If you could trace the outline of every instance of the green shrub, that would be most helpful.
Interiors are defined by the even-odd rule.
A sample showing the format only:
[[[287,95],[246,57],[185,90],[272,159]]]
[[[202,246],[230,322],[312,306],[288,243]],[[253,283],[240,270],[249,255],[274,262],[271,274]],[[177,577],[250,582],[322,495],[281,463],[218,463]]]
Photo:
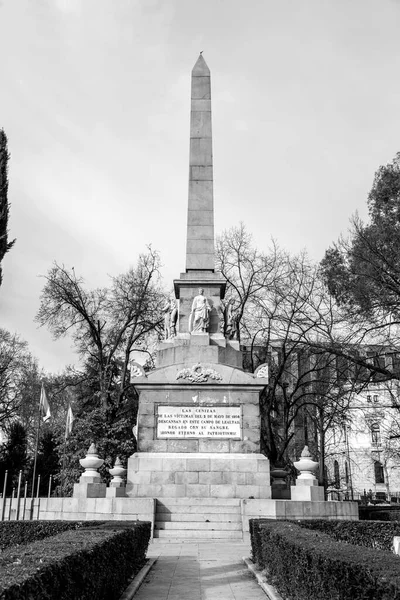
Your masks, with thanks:
[[[359,516],[360,520],[373,520],[392,521],[396,521],[400,520],[400,511],[398,506],[389,505],[384,507],[382,506],[366,505],[368,506],[359,506]]]
[[[301,527],[320,531],[328,534],[336,540],[346,542],[352,544],[392,552],[393,536],[400,536],[400,522],[392,522],[392,523],[376,521],[336,521],[316,520],[314,521],[302,521],[298,523]]]
[[[372,514],[372,518],[376,520],[387,521],[400,521],[400,512],[399,510],[395,511],[391,511],[381,510],[382,511],[377,511]]]
[[[89,521],[4,521],[0,523],[0,551],[10,546],[25,544],[43,539],[71,529],[76,529],[84,527],[90,527],[93,523]],[[102,522],[96,522],[99,526]]]
[[[52,599],[63,600],[77,599],[82,600],[117,600],[126,587],[130,579],[141,567],[144,563],[151,532],[151,523],[145,522],[104,523],[92,522],[87,527],[65,532],[18,547],[9,547],[0,554],[0,566],[2,574],[0,585],[0,600],[48,600]]]
[[[353,545],[337,541],[325,533],[304,528],[293,522],[259,520],[253,519],[251,526],[252,535],[255,540],[253,551],[259,558],[258,563],[260,567],[266,569],[269,580],[283,596],[295,600],[309,600],[314,597],[321,600],[400,600],[400,566],[399,557],[391,553],[360,547],[355,551]]]

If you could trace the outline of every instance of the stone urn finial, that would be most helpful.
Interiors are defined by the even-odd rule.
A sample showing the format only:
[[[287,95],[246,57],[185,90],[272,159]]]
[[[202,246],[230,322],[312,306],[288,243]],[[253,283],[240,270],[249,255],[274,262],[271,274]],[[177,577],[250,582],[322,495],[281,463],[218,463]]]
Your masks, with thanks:
[[[98,457],[96,445],[93,442],[90,446],[85,458],[79,460],[82,467],[85,468],[85,472],[82,475],[82,477],[91,477],[98,478],[99,474],[97,470],[104,462],[104,460]]]
[[[299,461],[293,463],[295,467],[300,473],[298,479],[311,479],[315,480],[316,478],[314,473],[318,467],[318,462],[312,460],[311,454],[307,445],[305,445],[300,457]]]
[[[110,483],[110,486],[115,487],[120,487],[124,486],[124,480],[123,478],[127,470],[123,467],[121,461],[118,456],[115,461],[114,467],[112,469],[108,469],[113,478]]]

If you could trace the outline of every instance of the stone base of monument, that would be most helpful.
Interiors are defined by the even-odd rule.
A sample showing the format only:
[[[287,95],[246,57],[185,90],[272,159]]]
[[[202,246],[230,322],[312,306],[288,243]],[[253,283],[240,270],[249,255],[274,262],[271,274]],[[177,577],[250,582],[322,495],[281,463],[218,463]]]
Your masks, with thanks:
[[[291,486],[291,500],[296,501],[312,501],[323,502],[325,498],[324,497],[324,488],[318,485],[318,481],[314,480],[302,480],[298,478],[295,486]]]
[[[125,486],[123,487],[116,487],[109,485],[111,486],[107,488],[106,493],[106,497],[109,498],[121,498],[126,497],[126,490]]]
[[[126,492],[129,497],[179,498],[228,498],[233,499],[256,498],[271,498],[269,463],[268,459],[261,454],[205,453],[150,453],[140,452],[129,457]]]
[[[105,483],[93,482],[87,482],[83,476],[82,476],[79,483],[74,484],[73,491],[73,498],[105,498],[106,494],[107,487]]]
[[[242,505],[243,539],[248,541],[249,537],[249,518],[265,518],[277,520],[313,520],[317,519],[334,520],[359,520],[358,505],[356,502],[320,501],[272,500],[243,500]],[[323,492],[323,488],[312,488],[316,490],[319,489]]]
[[[249,541],[249,518],[267,518],[277,520],[284,520],[288,519],[299,520],[325,519],[330,520],[358,520],[358,508],[356,503],[346,502],[312,502],[263,499],[203,498],[162,498],[157,500],[154,527],[154,537],[166,540],[211,539],[240,540]]]

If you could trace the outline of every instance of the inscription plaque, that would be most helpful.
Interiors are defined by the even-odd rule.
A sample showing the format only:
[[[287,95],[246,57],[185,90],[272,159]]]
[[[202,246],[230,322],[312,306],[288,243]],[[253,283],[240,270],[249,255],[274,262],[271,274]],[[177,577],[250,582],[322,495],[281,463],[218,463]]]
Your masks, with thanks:
[[[171,406],[159,405],[157,409],[157,438],[186,438],[190,437],[199,438],[234,438],[241,439],[241,406],[214,406],[210,407],[188,406]]]

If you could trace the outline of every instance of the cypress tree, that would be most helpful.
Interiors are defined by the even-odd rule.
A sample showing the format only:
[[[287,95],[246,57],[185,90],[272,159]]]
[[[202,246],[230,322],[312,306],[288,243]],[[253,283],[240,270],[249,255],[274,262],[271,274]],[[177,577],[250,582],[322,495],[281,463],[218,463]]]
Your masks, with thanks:
[[[9,214],[8,191],[8,164],[9,156],[7,144],[7,137],[3,129],[0,129],[0,287],[2,282],[2,270],[1,263],[5,255],[11,248],[16,240],[8,241],[8,222]]]

